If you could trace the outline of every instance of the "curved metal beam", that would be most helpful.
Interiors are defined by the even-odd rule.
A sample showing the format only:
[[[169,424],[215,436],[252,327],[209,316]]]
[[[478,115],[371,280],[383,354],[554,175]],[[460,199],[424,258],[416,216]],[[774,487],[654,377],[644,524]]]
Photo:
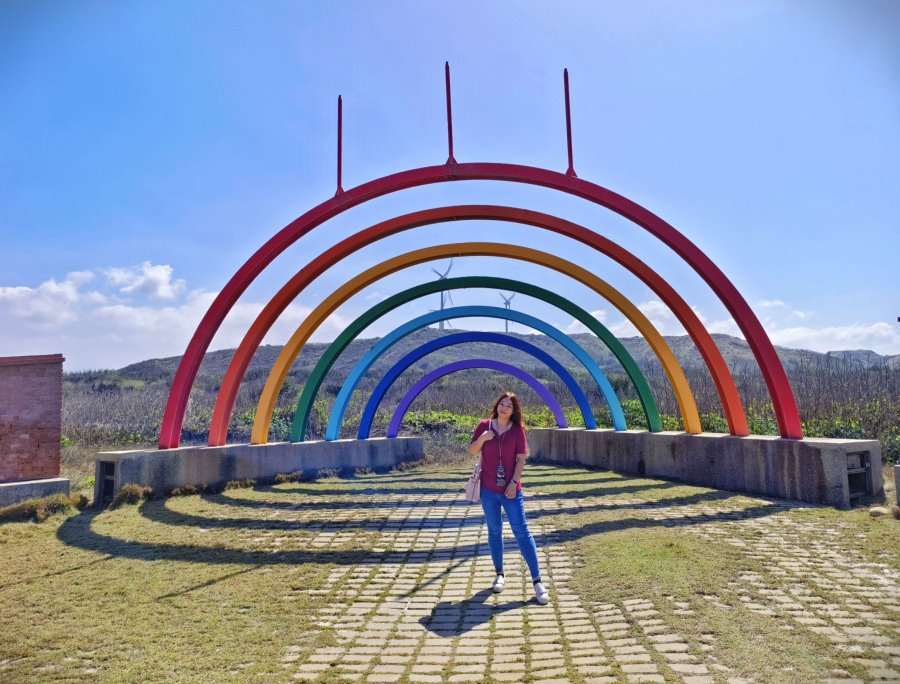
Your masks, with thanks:
[[[161,449],[177,447],[190,392],[202,359],[220,325],[240,296],[261,271],[294,242],[317,226],[349,209],[372,199],[402,190],[435,183],[463,180],[493,180],[535,185],[571,194],[610,209],[645,229],[672,249],[698,273],[722,301],[742,331],[760,367],[773,403],[774,411],[782,437],[800,439],[803,434],[795,400],[785,371],[761,323],[737,289],[711,259],[675,228],[642,206],[612,191],[583,179],[550,170],[520,165],[493,163],[459,163],[454,162],[400,172],[361,184],[314,207],[293,221],[262,245],[238,270],[216,297],[191,339],[175,374],[161,424],[159,443]]]
[[[585,367],[596,383],[610,410],[614,429],[627,430],[624,414],[614,390],[602,370],[586,351],[570,337],[558,329],[537,318],[518,311],[486,306],[461,306],[427,313],[405,323],[384,336],[359,360],[350,373],[335,401],[335,406],[345,405],[348,398],[368,368],[386,351],[404,337],[414,331],[440,321],[454,318],[481,317],[497,318],[517,322],[539,331],[561,344]],[[303,441],[314,399],[328,371],[348,344],[363,330],[384,313],[376,306],[351,323],[339,337],[330,345],[314,368],[303,389],[295,411],[291,436],[291,442]],[[339,427],[343,412],[338,417],[332,416],[328,426],[329,433],[334,434],[335,426]],[[415,287],[402,294],[406,298]],[[442,280],[433,282],[441,284],[447,281]],[[398,306],[403,302],[397,302],[392,308]]]
[[[531,375],[511,365],[502,362],[485,359],[471,359],[451,363],[431,371],[418,381],[413,386],[403,398],[394,413],[387,432],[387,438],[396,438],[402,420],[415,398],[428,386],[441,377],[460,370],[472,368],[484,368],[502,371],[510,374],[528,384],[544,401],[550,408],[556,418],[558,427],[563,428],[568,427],[565,417],[557,401],[544,385]]]
[[[462,243],[426,248],[395,257],[379,264],[358,275],[336,290],[311,312],[286,343],[271,370],[259,399],[251,437],[252,443],[265,443],[278,394],[293,362],[302,347],[322,322],[349,297],[380,278],[409,266],[448,256],[479,255],[501,256],[537,263],[567,274],[589,286],[615,304],[642,332],[657,353],[673,384],[673,388],[685,418],[685,429],[693,434],[701,431],[699,416],[687,381],[671,351],[643,314],[620,293],[600,278],[572,263],[541,251],[514,245],[498,245],[490,243]],[[630,356],[618,340],[600,324],[596,322],[607,344],[633,378],[645,407],[652,403],[652,395],[648,388],[642,393],[641,375],[635,364],[630,368],[627,360]],[[416,291],[424,294],[433,291],[426,288],[441,287],[433,283],[420,285]]]
[[[579,241],[608,256],[640,278],[667,304],[692,338],[707,366],[717,388],[731,434],[746,435],[748,431],[739,394],[726,364],[712,338],[692,309],[665,280],[628,251],[588,229],[552,216],[527,210],[505,207],[476,205],[438,208],[395,218],[365,229],[327,250],[300,271],[284,285],[260,313],[242,340],[231,361],[222,382],[213,413],[209,435],[209,446],[225,445],[230,417],[241,381],[252,358],[267,331],[282,312],[305,287],[328,267],[361,247],[398,232],[426,224],[457,219],[486,219],[518,222],[552,231]],[[641,331],[660,359],[678,396],[679,378],[669,370],[664,356],[674,357],[661,337]],[[689,412],[679,396],[679,403],[682,416]],[[693,431],[690,422],[685,421],[688,431]],[[684,378],[685,394],[690,391]]]
[[[526,352],[548,366],[564,383],[572,394],[581,412],[587,429],[595,429],[596,425],[590,404],[580,387],[565,367],[549,354],[538,347],[521,339],[504,334],[478,331],[457,333],[432,340],[411,351],[387,371],[373,391],[362,414],[358,431],[358,439],[367,439],[378,408],[386,393],[401,374],[414,363],[433,352],[451,346],[473,342],[489,342],[506,346]]]

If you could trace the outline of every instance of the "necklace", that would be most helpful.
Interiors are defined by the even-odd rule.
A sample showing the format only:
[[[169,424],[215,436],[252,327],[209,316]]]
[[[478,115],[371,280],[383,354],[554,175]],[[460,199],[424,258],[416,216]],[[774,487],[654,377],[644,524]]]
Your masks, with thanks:
[[[501,432],[499,421],[495,420],[491,422],[497,426],[493,429],[498,435],[502,435],[509,431],[513,424],[510,420]]]

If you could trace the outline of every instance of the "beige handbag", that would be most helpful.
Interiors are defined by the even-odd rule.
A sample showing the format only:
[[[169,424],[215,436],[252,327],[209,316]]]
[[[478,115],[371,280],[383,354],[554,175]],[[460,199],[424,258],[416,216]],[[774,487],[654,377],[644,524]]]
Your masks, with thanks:
[[[481,475],[482,467],[481,463],[482,455],[479,451],[479,459],[473,470],[472,474],[465,486],[465,499],[472,503],[476,503],[480,502]]]

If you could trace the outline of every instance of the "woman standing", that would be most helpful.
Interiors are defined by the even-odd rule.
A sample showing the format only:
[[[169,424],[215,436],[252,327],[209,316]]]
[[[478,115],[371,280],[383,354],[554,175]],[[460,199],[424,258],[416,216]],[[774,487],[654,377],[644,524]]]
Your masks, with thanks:
[[[527,526],[521,484],[521,479],[527,453],[527,445],[520,404],[516,395],[510,392],[504,392],[495,400],[489,419],[482,421],[475,429],[469,448],[470,454],[482,454],[481,489],[481,501],[488,529],[488,544],[497,576],[492,587],[496,594],[504,589],[503,546],[501,508],[505,511],[519,548],[529,569],[537,601],[542,604],[549,603],[549,593],[541,581],[536,543]]]

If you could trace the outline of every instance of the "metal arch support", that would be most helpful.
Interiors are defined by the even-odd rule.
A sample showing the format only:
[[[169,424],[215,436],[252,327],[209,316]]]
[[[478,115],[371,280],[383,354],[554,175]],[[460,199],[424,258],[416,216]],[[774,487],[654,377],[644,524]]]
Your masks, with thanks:
[[[619,431],[627,429],[625,418],[619,401],[605,374],[587,352],[570,337],[555,327],[537,318],[518,311],[486,306],[462,306],[427,313],[408,321],[381,338],[356,364],[350,372],[335,401],[326,432],[326,439],[336,439],[347,402],[353,391],[368,369],[389,348],[414,331],[440,321],[456,318],[479,317],[499,318],[517,322],[537,330],[558,342],[585,367],[596,383],[610,410],[614,428]],[[308,420],[316,394],[328,371],[346,346],[379,315],[377,305],[351,323],[341,335],[330,345],[314,368],[302,391],[294,416],[291,438],[291,442],[302,441],[305,437]],[[447,281],[438,281],[439,286]]]
[[[437,183],[464,180],[492,180],[535,185],[571,194],[610,209],[645,229],[673,250],[701,276],[728,309],[743,333],[759,365],[771,397],[781,437],[799,439],[804,436],[795,400],[785,371],[761,323],[740,293],[713,261],[685,236],[661,218],[640,205],[608,189],[580,178],[541,168],[513,164],[473,162],[436,165],[399,172],[364,183],[323,202],[297,218],[263,244],[237,271],[219,293],[198,326],[187,347],[174,377],[161,424],[159,443],[160,449],[177,448],[191,388],[205,353],[223,320],[249,285],[284,250],[317,226],[349,209],[381,196],[407,189]]]
[[[383,238],[418,226],[453,220],[472,219],[511,221],[546,229],[579,241],[608,256],[633,273],[652,289],[671,310],[692,338],[707,366],[717,388],[731,435],[747,435],[748,430],[739,394],[726,364],[712,338],[692,309],[664,279],[628,251],[585,227],[539,212],[500,206],[463,205],[426,210],[388,220],[363,230],[326,250],[291,278],[265,306],[249,329],[232,358],[221,384],[213,413],[209,435],[209,446],[226,444],[228,424],[241,381],[252,358],[272,324],[301,291],[325,270],[356,250]],[[636,325],[659,358],[675,390],[682,416],[688,415],[693,396],[668,346],[652,327],[642,329],[637,318],[628,316],[626,306],[630,306],[638,317],[644,316],[621,295],[622,305],[616,304],[611,294],[604,294]],[[684,388],[685,403],[679,395],[679,386]],[[688,419],[684,425],[689,432],[694,431]],[[583,284],[593,288],[592,283],[582,279]],[[582,269],[591,279],[596,277]],[[577,280],[580,275],[569,272]]]
[[[507,257],[537,263],[567,274],[584,283],[611,301],[634,323],[657,353],[671,381],[685,420],[685,429],[693,434],[701,431],[699,416],[687,381],[671,350],[643,314],[620,293],[593,274],[569,262],[541,251],[514,245],[498,245],[490,243],[461,243],[420,249],[385,261],[353,278],[330,295],[311,312],[286,343],[271,369],[259,399],[251,437],[252,443],[265,443],[271,418],[279,392],[294,360],[303,346],[317,328],[342,302],[378,279],[408,266],[450,256],[490,255]],[[607,343],[632,378],[645,407],[653,403],[652,395],[639,371],[622,345],[598,320],[587,322]],[[437,291],[441,286],[431,283],[417,286],[418,296]],[[374,307],[373,311],[399,300],[392,298]],[[648,412],[648,419],[652,425],[653,415]]]
[[[416,382],[399,403],[394,413],[387,432],[387,438],[396,438],[402,420],[412,403],[423,390],[438,379],[448,374],[470,368],[485,368],[505,372],[521,380],[534,390],[549,407],[556,419],[558,427],[563,428],[569,427],[559,404],[546,387],[531,375],[511,365],[502,362],[485,359],[470,359],[447,364],[430,372]]]
[[[497,245],[490,243],[463,243],[421,249],[385,261],[353,278],[329,296],[311,312],[287,342],[273,365],[259,399],[251,437],[252,443],[265,443],[278,394],[293,362],[303,346],[317,328],[346,299],[378,279],[408,266],[454,255],[493,255],[523,260],[544,265],[571,276],[595,290],[614,303],[634,323],[657,353],[671,380],[685,419],[685,429],[691,432],[700,432],[700,422],[689,386],[671,351],[643,314],[618,292],[591,273],[571,263],[540,251],[514,245]],[[596,321],[590,323],[610,341],[610,348],[627,370],[629,356],[616,338]],[[631,374],[641,397],[645,395],[644,405],[648,407],[653,400],[649,388],[641,395],[641,387],[647,384],[636,369]],[[417,292],[424,294],[437,291],[429,288],[440,287],[432,283],[418,286]]]
[[[564,383],[572,394],[582,414],[587,429],[596,429],[596,424],[589,402],[578,384],[565,367],[550,355],[538,347],[523,340],[503,334],[492,332],[464,332],[441,337],[430,341],[411,351],[387,371],[373,391],[362,414],[358,431],[358,439],[367,439],[370,435],[376,412],[385,395],[393,384],[411,365],[434,351],[451,346],[472,342],[489,342],[503,345],[526,352],[548,366]]]

